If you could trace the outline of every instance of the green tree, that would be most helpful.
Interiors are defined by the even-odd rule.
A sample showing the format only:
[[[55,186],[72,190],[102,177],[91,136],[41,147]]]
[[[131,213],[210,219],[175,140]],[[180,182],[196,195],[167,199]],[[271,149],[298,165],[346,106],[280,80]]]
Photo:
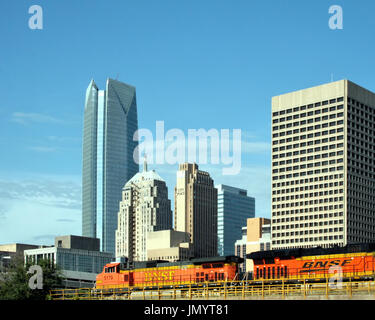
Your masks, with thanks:
[[[22,257],[16,257],[7,271],[0,276],[0,300],[44,300],[49,298],[49,293],[51,289],[61,287],[62,285],[62,277],[61,270],[47,260],[39,260],[38,264],[43,270],[43,289],[31,289],[29,286],[29,281],[33,274],[28,274],[27,272],[32,264],[28,263],[25,265]]]

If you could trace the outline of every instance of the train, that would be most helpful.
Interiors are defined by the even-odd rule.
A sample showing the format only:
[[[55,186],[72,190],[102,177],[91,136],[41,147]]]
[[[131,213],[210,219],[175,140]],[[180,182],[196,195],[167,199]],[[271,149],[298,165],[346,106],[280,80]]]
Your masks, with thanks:
[[[183,286],[210,282],[211,283],[224,282],[234,279],[238,273],[238,267],[239,263],[244,262],[242,258],[234,256],[229,256],[225,257],[218,257],[193,259],[186,261],[169,262],[163,261],[127,262],[114,262],[105,265],[102,272],[96,277],[96,289],[122,288],[137,287],[172,286],[177,285]]]
[[[204,258],[173,262],[159,261],[129,262],[113,262],[105,265],[102,272],[96,276],[96,289],[127,288],[150,288],[160,286],[194,286],[227,283],[234,285],[240,280],[246,281],[248,285],[262,281],[273,282],[318,281],[325,281],[334,275],[339,275],[343,279],[374,280],[375,264],[375,243],[367,243],[365,244],[350,244],[340,247],[323,248],[319,247],[260,251],[247,254],[246,258],[251,260],[253,266],[252,271],[245,274],[240,274],[240,264],[244,263],[244,258],[233,256]]]
[[[289,281],[296,280],[307,280],[322,281],[335,275],[339,276],[343,279],[357,279],[370,280],[374,279],[375,257],[375,243],[364,243],[362,244],[349,244],[345,246],[339,246],[328,248],[314,247],[316,248],[300,248],[284,250],[274,250],[255,252],[247,255],[247,258],[252,260],[253,266],[253,280],[279,280],[281,279]]]

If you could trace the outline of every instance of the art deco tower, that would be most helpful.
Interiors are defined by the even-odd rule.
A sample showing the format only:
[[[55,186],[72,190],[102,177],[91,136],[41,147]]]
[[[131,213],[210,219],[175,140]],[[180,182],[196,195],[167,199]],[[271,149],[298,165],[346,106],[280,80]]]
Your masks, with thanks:
[[[93,79],[87,88],[84,115],[83,146],[82,198],[82,236],[101,238],[102,251],[115,253],[115,231],[117,227],[117,215],[123,184],[139,171],[138,158],[134,159],[133,154],[138,142],[133,140],[134,133],[138,129],[136,95],[135,88],[119,81],[108,79],[106,83],[106,90],[99,90]]]
[[[212,257],[218,255],[217,248],[217,204],[218,194],[217,190],[214,186],[214,182],[209,173],[199,170],[197,164],[184,163],[180,165],[177,174],[177,184],[175,188],[175,211],[174,228],[175,230],[189,233],[191,242],[193,247],[193,253],[195,258],[204,257]]]
[[[168,189],[164,180],[153,170],[148,171],[145,163],[143,172],[138,173],[128,181],[126,183],[122,191],[122,200],[119,205],[118,214],[118,220],[116,234],[116,257],[126,257],[131,261],[147,261],[147,236],[149,232],[164,230],[170,230],[172,227],[172,218],[171,203],[168,197]]]

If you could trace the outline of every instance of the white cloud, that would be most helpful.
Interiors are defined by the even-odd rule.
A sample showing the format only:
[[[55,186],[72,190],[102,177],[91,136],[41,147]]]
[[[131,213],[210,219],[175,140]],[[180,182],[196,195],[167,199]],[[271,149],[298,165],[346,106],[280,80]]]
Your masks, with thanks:
[[[54,244],[50,241],[55,236],[69,234],[81,234],[81,189],[78,176],[71,179],[64,177],[58,177],[34,176],[31,178],[24,178],[0,179],[0,243],[7,243],[20,242],[34,244]]]
[[[54,147],[35,146],[31,146],[33,147],[28,147],[28,149],[33,151],[45,153],[55,152],[58,149]]]
[[[6,214],[6,221],[0,224],[0,243],[20,243],[37,244],[52,245],[54,236],[73,234],[81,234],[80,210],[74,209],[68,209],[44,205],[34,201],[20,201],[0,199],[0,201],[5,202],[10,206]],[[69,223],[56,222],[57,217],[64,217],[73,221]],[[49,234],[49,238],[44,236]]]
[[[25,125],[25,124],[34,123],[40,123],[59,124],[64,123],[64,121],[60,119],[53,117],[49,115],[38,113],[32,113],[14,112],[12,115],[11,121],[14,122]]]
[[[51,141],[55,143],[57,142],[62,143],[72,143],[81,142],[81,138],[75,137],[71,137],[53,136],[48,136],[47,139],[49,141]]]

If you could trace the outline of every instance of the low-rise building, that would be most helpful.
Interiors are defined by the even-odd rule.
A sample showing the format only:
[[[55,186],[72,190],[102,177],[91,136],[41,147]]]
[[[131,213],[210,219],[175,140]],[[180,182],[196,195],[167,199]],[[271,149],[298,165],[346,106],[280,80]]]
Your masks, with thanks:
[[[13,244],[6,244],[0,245],[0,272],[4,272],[11,264],[12,260],[18,257],[22,258],[24,254],[24,250],[31,249],[33,249],[43,247],[47,247],[45,246],[32,245],[28,244],[15,243]]]
[[[147,236],[147,260],[161,260],[170,261],[170,262],[187,260],[192,257],[192,245],[190,242],[190,237],[189,233],[172,230],[164,230],[160,231],[149,232]]]
[[[114,256],[112,253],[102,252],[99,251],[100,245],[100,240],[96,238],[83,237],[79,236],[69,235],[67,236],[55,237],[55,246],[44,248],[25,250],[24,255],[25,263],[37,263],[39,260],[44,259],[49,260],[60,268],[64,277],[63,283],[65,287],[69,288],[86,287],[92,287],[94,286],[97,274],[102,272],[104,265],[114,260]]]

